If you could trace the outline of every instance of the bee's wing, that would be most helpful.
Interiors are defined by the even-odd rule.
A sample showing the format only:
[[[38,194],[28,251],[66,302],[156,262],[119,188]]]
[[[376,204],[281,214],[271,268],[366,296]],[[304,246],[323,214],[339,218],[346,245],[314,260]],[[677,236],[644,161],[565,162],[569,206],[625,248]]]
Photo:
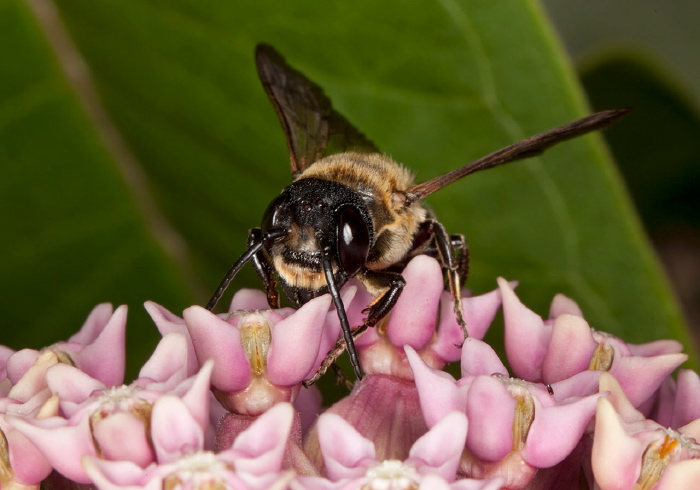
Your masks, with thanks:
[[[282,56],[271,45],[259,44],[256,48],[256,61],[258,72],[264,88],[274,107],[283,129],[290,156],[291,171],[295,177],[313,163],[326,155],[350,150],[368,152],[378,152],[375,145],[341,115],[333,110],[330,99],[325,95],[322,89],[299,72],[288,65]]]
[[[413,203],[457,180],[472,173],[506,163],[536,156],[558,143],[606,127],[616,120],[629,112],[629,108],[623,108],[598,112],[580,119],[533,136],[504,148],[445,174],[410,188],[406,191],[406,205]]]

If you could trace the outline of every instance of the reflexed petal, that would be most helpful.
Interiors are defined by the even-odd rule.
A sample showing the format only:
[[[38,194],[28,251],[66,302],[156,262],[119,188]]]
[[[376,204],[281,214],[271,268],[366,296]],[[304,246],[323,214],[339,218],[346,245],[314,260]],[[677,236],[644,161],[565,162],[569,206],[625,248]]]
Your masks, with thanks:
[[[426,346],[432,338],[435,331],[436,318],[444,282],[442,270],[437,260],[425,255],[418,255],[410,261],[402,273],[407,282],[392,311],[387,326],[387,334],[392,344],[398,346],[409,345],[415,349],[420,349]]]
[[[459,360],[461,354],[458,346],[464,342],[464,335],[457,321],[453,310],[454,306],[451,293],[443,292],[441,297],[440,320],[437,339],[431,347],[441,358],[448,362],[453,362]],[[482,295],[470,297],[462,296],[462,303],[465,320],[469,334],[469,338],[482,339],[493,321],[501,305],[501,291],[497,289]]]
[[[245,388],[250,380],[251,372],[249,361],[242,346],[239,330],[204,308],[193,306],[183,311],[183,316],[193,341],[198,360],[201,364],[211,357],[215,360],[215,367],[212,376],[212,385],[223,392],[234,392]]]
[[[186,339],[186,347],[187,351],[185,355],[187,360],[185,372],[187,376],[192,376],[198,371],[199,366],[189,332],[186,327],[184,320],[160,305],[150,301],[146,301],[144,306],[154,322],[159,331],[163,337],[171,333],[178,333],[184,335]]]
[[[151,420],[151,432],[157,459],[160,463],[169,463],[177,460],[182,456],[190,452],[202,449],[204,441],[202,429],[197,421],[192,415],[185,404],[180,398],[170,395],[163,395],[153,405]]]
[[[359,478],[365,474],[367,466],[376,460],[374,445],[358,433],[355,428],[339,416],[331,413],[325,413],[318,420],[318,437],[325,464],[326,473],[330,479],[336,481],[348,478]]]
[[[571,377],[588,369],[592,357],[598,344],[593,340],[590,327],[586,321],[581,317],[568,314],[562,314],[557,317],[552,326],[552,333],[547,351],[542,363],[542,374],[543,382],[551,384]]]
[[[563,461],[573,450],[581,438],[590,420],[595,413],[597,406],[597,399],[603,395],[597,394],[569,403],[559,404],[544,408],[534,396],[535,406],[535,416],[529,431],[526,444],[522,454],[525,461],[538,468],[549,468]]]
[[[538,383],[541,379],[541,368],[547,349],[551,333],[551,328],[545,326],[541,317],[524,306],[517,297],[508,283],[502,278],[498,278],[498,283],[502,294],[505,329],[505,347],[510,367],[515,376],[524,380]]]
[[[420,474],[437,474],[448,481],[454,481],[458,465],[465,445],[467,433],[467,419],[463,412],[451,412],[415,442],[410,451],[408,461],[416,465]]]
[[[148,440],[146,422],[126,412],[119,412],[105,418],[95,425],[92,432],[92,436],[102,451],[102,457],[111,460],[130,460],[144,467],[154,460],[154,455]]]
[[[123,383],[125,370],[125,343],[127,311],[127,305],[122,305],[116,309],[108,322],[96,338],[89,343],[75,356],[74,361],[77,367],[94,378],[102,382],[107,386],[115,386]]]
[[[659,355],[679,353],[683,351],[683,346],[679,341],[673,340],[660,340],[643,344],[627,344],[630,350],[631,355],[646,357],[650,357]]]
[[[15,429],[7,422],[2,414],[0,414],[0,437],[4,436],[7,442],[7,456],[15,479],[22,484],[31,485],[39,484],[43,480],[51,473],[52,467],[43,454],[23,433]]]
[[[673,462],[665,470],[654,490],[668,490],[689,489],[696,488],[700,479],[700,460],[696,459]]]
[[[280,321],[271,327],[272,337],[267,357],[268,379],[274,384],[280,386],[290,386],[297,385],[317,370],[318,366],[314,364],[319,356],[319,350],[323,350],[323,358],[328,351],[330,346],[319,349],[326,318],[331,300],[331,295],[323,295],[313,299],[304,305],[292,315]]]
[[[501,374],[507,376],[508,372],[496,353],[491,346],[482,341],[469,337],[464,343],[462,348],[461,367],[461,373],[463,377],[471,376],[484,375],[489,376],[493,374]]]
[[[110,320],[113,314],[113,306],[109,303],[101,303],[94,307],[79,332],[70,337],[69,342],[74,342],[80,344],[86,345],[95,341]]]
[[[618,416],[609,400],[603,398],[598,399],[592,456],[592,467],[596,481],[603,490],[629,489],[633,487],[640,474],[642,458],[644,448],[640,442],[628,436],[621,424]]]
[[[241,289],[235,293],[232,299],[229,310],[232,312],[236,310],[265,310],[269,309],[266,293],[260,290],[254,289]]]
[[[651,357],[643,357],[631,356],[616,358],[609,372],[616,377],[632,404],[637,407],[654,394],[665,378],[669,375],[689,357],[685,354],[670,354]]]
[[[550,306],[549,319],[555,320],[557,318],[561,315],[565,314],[577,316],[583,318],[583,312],[575,301],[562,294],[556,294]]]
[[[222,451],[222,454],[229,453],[235,456],[235,466],[238,471],[259,475],[278,473],[281,469],[286,446],[288,441],[294,415],[294,411],[290,403],[279,403],[268,410],[263,414],[247,429],[239,434],[234,441],[230,450]]]
[[[80,483],[91,483],[80,462],[83,456],[97,456],[90,434],[89,417],[82,417],[76,426],[67,425],[64,419],[57,417],[38,420],[27,420],[16,417],[8,417],[12,425],[21,432],[39,449],[54,468],[68,478]]]
[[[691,370],[683,369],[678,372],[677,387],[675,398],[674,413],[672,427],[680,427],[700,418],[700,378],[697,373]]]
[[[513,448],[513,418],[516,406],[516,401],[501,380],[490,376],[478,376],[473,381],[469,389],[466,414],[469,421],[469,430],[467,436],[467,447],[480,459],[484,461],[498,461],[504,458]]]
[[[188,377],[188,367],[189,363],[188,354],[188,337],[181,333],[172,332],[164,335],[159,342],[154,352],[139,372],[139,380],[149,380],[153,383],[158,383],[160,388],[166,391],[173,388]],[[199,365],[195,359],[194,366]],[[192,375],[197,372],[196,368]],[[182,361],[187,358],[187,362]]]
[[[410,346],[406,346],[405,351],[413,372],[420,399],[423,416],[428,427],[434,427],[444,416],[453,411],[466,412],[468,385],[458,386],[455,380],[447,373],[428,367]]]

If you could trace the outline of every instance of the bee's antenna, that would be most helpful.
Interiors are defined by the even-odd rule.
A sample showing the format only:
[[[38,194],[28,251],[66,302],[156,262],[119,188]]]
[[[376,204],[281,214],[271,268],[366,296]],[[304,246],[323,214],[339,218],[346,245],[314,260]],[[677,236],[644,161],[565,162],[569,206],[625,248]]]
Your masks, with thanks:
[[[406,191],[406,206],[424,198],[428,195],[465,176],[475,172],[506,163],[536,156],[557,143],[606,127],[616,120],[629,112],[629,107],[598,112],[572,122],[535,135],[497,151],[443,175],[417,185]]]
[[[344,306],[334,277],[331,260],[332,250],[330,245],[321,238],[319,240],[321,246],[323,267],[326,279],[333,302],[343,331],[343,335],[347,350],[355,373],[358,379],[362,379],[363,375],[358,356],[355,347],[352,333]]]
[[[252,259],[255,254],[269,241],[286,235],[287,231],[283,229],[273,229],[262,235],[260,239],[250,244],[249,248],[241,256],[231,267],[219,285],[213,296],[206,305],[206,309],[211,311],[216,305],[232,280],[245,264]]]

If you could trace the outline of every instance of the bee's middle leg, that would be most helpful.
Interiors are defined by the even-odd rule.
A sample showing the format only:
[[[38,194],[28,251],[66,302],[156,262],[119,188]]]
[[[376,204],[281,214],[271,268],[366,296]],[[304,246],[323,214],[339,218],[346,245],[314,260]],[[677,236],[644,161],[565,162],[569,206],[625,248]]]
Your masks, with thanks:
[[[469,249],[462,235],[448,235],[444,225],[435,220],[428,220],[423,225],[432,237],[431,244],[419,252],[438,258],[447,275],[447,281],[453,300],[456,319],[462,330],[466,339],[468,335],[462,307],[461,291],[469,271]]]

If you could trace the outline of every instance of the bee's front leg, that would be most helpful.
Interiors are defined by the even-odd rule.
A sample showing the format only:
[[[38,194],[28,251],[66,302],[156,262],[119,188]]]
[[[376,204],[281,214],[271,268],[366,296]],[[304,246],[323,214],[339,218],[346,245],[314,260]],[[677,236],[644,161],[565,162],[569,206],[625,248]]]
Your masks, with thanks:
[[[262,281],[266,289],[268,304],[272,310],[280,308],[280,300],[276,281],[274,277],[274,269],[267,253],[264,248],[253,256],[252,261],[253,266],[256,272]],[[261,229],[257,228],[253,228],[249,230],[247,243],[248,247],[260,240],[262,235]]]
[[[399,273],[384,271],[374,271],[366,270],[359,274],[359,279],[370,289],[385,290],[367,309],[368,315],[363,325],[358,326],[350,330],[350,338],[354,341],[369,328],[374,326],[394,307],[399,296],[405,285],[405,280]],[[347,347],[347,341],[344,336],[338,340],[326,357],[313,377],[303,382],[304,386],[308,387],[314,384],[327,370],[343,352]]]

